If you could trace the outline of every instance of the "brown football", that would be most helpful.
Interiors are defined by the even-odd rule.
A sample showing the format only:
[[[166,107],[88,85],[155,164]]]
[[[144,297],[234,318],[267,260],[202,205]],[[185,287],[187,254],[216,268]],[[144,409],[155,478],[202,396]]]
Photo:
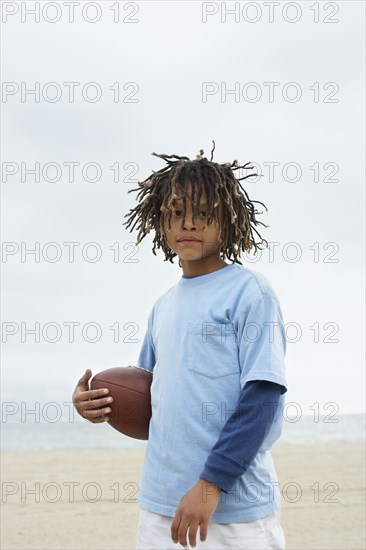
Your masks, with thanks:
[[[90,389],[95,389],[108,388],[113,401],[110,405],[111,411],[108,415],[109,419],[108,423],[119,432],[136,439],[148,440],[149,425],[152,413],[151,404],[150,388],[153,376],[151,372],[135,367],[116,367],[105,370],[95,375],[90,382]]]

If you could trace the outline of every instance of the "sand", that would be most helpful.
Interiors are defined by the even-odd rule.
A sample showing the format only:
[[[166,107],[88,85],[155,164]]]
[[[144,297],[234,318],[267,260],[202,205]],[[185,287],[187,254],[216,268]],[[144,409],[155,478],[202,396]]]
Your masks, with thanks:
[[[102,549],[134,549],[138,509],[138,486],[145,449],[141,448],[121,450],[6,452],[2,454],[2,501],[1,546],[2,550],[43,549],[87,550]],[[337,550],[350,550],[365,549],[365,447],[361,444],[346,443],[323,445],[274,445],[272,452],[282,493],[282,512],[281,521],[285,532],[287,550]]]

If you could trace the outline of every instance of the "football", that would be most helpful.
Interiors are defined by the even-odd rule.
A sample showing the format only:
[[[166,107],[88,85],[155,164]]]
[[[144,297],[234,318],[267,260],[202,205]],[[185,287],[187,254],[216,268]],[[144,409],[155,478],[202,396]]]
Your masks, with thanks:
[[[135,439],[148,440],[149,426],[152,413],[151,404],[150,388],[153,377],[152,373],[139,367],[130,366],[126,367],[116,367],[105,370],[95,375],[90,382],[90,390],[108,388],[113,401],[110,405],[111,411],[108,415],[109,419],[108,423],[115,429],[121,433]]]

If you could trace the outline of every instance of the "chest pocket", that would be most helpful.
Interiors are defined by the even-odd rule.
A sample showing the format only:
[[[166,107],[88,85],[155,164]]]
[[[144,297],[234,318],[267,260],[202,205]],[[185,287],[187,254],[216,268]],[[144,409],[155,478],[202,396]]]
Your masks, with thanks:
[[[190,325],[188,331],[188,370],[205,377],[212,379],[228,376],[239,372],[238,349],[237,337],[232,323],[224,323],[204,322]]]

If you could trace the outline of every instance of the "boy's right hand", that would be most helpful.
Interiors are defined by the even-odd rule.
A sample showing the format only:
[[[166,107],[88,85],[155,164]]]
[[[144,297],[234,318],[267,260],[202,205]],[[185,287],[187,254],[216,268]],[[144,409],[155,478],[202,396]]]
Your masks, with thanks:
[[[84,418],[93,423],[98,423],[105,422],[109,420],[107,413],[111,412],[111,408],[107,406],[113,401],[113,398],[108,396],[109,390],[107,389],[89,390],[89,380],[92,375],[92,371],[88,368],[79,380],[72,396],[72,401],[78,413]]]

